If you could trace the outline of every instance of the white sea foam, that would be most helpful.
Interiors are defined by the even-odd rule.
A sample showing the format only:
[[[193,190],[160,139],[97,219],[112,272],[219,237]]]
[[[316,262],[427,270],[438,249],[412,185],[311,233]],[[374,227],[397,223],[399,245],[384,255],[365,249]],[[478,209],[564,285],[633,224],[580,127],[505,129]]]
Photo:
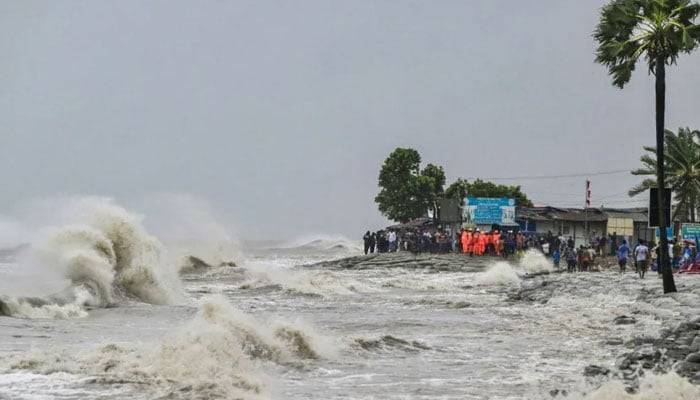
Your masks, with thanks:
[[[527,251],[519,261],[517,266],[514,266],[508,262],[504,261],[498,261],[489,266],[487,270],[476,275],[476,282],[481,285],[517,285],[522,281],[522,275],[552,272],[554,269],[552,262],[537,250],[532,249]]]
[[[279,266],[267,261],[263,262],[249,261],[242,266],[246,269],[247,278],[243,284],[246,288],[276,285],[284,289],[302,294],[315,295],[351,295],[360,292],[372,292],[371,288],[356,280],[341,276],[333,271],[321,271],[317,270],[307,271]]]
[[[687,380],[674,373],[663,375],[648,374],[640,379],[639,392],[632,394],[626,392],[624,384],[619,381],[610,381],[588,395],[581,397],[584,400],[695,400],[700,398],[700,386],[693,385]]]
[[[66,208],[74,211],[72,222],[59,228],[53,227],[44,229],[40,239],[32,247],[32,251],[21,260],[19,270],[58,271],[76,287],[81,287],[80,296],[75,293],[65,292],[59,302],[54,295],[49,300],[62,307],[69,304],[79,307],[83,305],[103,306],[115,303],[115,296],[125,296],[149,303],[160,304],[172,303],[180,299],[181,288],[179,278],[173,266],[165,262],[164,248],[156,238],[148,234],[141,224],[141,219],[106,199],[87,198],[75,200]],[[38,312],[28,312],[27,305],[32,303],[20,299],[6,296],[3,302],[19,306],[9,308],[18,315],[30,317],[35,316]],[[64,219],[69,213],[64,209],[58,212]],[[70,311],[65,316],[83,315],[82,313]],[[44,277],[37,271],[36,279],[40,280]],[[89,293],[92,298],[85,298],[85,293]],[[42,305],[43,310],[49,308]]]
[[[112,344],[81,353],[66,351],[60,353],[21,355],[9,357],[0,363],[0,368],[6,372],[27,371],[43,374],[60,372],[86,376],[98,376],[100,382],[107,384],[114,382],[136,382],[144,384],[155,396],[178,399],[201,398],[228,398],[257,399],[268,398],[268,379],[260,368],[264,362],[272,362],[281,364],[302,362],[334,356],[336,349],[332,341],[319,334],[308,324],[278,320],[259,320],[236,309],[223,296],[212,296],[202,300],[198,311],[194,318],[155,346],[128,348]]]
[[[553,263],[539,251],[534,249],[531,249],[527,251],[519,262],[519,266],[527,273],[531,274],[535,273],[539,273],[552,272],[554,269]]]
[[[476,282],[481,285],[515,285],[519,284],[521,280],[520,276],[513,266],[507,262],[503,261],[499,261],[492,265],[484,272],[477,274],[476,278]]]

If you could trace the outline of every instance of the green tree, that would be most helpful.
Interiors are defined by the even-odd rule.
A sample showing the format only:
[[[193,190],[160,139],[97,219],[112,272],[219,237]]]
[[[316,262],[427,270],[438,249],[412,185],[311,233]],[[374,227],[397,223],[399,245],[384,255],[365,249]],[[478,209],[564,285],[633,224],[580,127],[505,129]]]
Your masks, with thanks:
[[[463,199],[467,196],[469,184],[467,180],[462,178],[459,178],[454,182],[446,189],[444,194],[445,198],[456,199]]]
[[[696,48],[700,39],[700,27],[693,22],[700,12],[700,5],[689,0],[612,0],[602,8],[600,21],[594,33],[594,37],[597,42],[596,61],[607,67],[615,86],[622,88],[628,83],[639,59],[643,57],[651,74],[655,75],[656,109],[657,184],[661,187],[665,187],[664,165],[665,83],[666,66],[674,64],[681,53],[689,53]],[[664,293],[676,291],[669,259],[666,235],[661,235],[659,257],[663,278]],[[662,189],[659,193],[659,221],[661,226],[666,226],[663,210],[665,202]]]
[[[435,204],[436,188],[442,187],[436,180],[438,170],[442,175],[442,181],[444,186],[444,173],[441,168],[433,166],[425,169],[434,176],[421,175],[420,170],[421,157],[416,150],[408,148],[396,148],[385,161],[379,175],[379,182],[380,191],[375,200],[381,213],[393,221],[406,222],[425,215],[426,211]]]
[[[505,197],[515,199],[516,206],[525,207],[532,207],[533,203],[529,199],[521,190],[520,186],[499,185],[492,182],[485,181],[478,179],[471,183],[464,179],[460,178],[451,185],[445,190],[445,197],[462,199],[467,196],[474,197]]]
[[[439,218],[440,212],[439,201],[443,198],[446,179],[445,173],[443,167],[428,163],[421,173],[421,176],[425,178],[430,178],[431,182],[430,193],[430,208],[432,209],[434,217]]]
[[[665,164],[664,169],[667,185],[672,188],[676,202],[674,209],[674,216],[680,216],[683,221],[696,222],[697,201],[700,197],[700,145],[698,141],[700,137],[700,131],[694,131],[689,128],[679,128],[678,134],[666,129],[665,134]],[[641,157],[642,167],[633,171],[633,175],[648,177],[629,191],[629,196],[635,196],[653,187],[657,187],[655,177],[657,168],[655,147],[644,147],[645,152],[649,152]]]

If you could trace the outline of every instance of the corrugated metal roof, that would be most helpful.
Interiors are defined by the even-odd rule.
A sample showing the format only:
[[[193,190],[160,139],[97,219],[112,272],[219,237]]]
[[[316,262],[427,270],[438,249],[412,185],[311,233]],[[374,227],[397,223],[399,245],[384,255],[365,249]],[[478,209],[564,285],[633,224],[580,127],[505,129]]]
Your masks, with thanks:
[[[546,206],[548,207],[535,207],[527,208],[521,207],[516,210],[516,219],[520,220],[543,221],[562,221],[581,222],[585,221],[598,222],[605,222],[610,218],[630,218],[637,222],[642,222],[647,220],[646,210],[642,208],[618,209],[606,209],[590,208],[586,209],[580,208],[559,208]]]

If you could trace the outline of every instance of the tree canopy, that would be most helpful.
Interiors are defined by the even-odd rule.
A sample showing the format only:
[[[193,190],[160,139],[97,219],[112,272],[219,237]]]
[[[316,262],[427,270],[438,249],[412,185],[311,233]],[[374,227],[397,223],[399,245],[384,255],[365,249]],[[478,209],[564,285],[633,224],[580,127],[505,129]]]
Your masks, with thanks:
[[[622,88],[630,79],[638,60],[643,56],[648,65],[650,73],[654,73],[659,62],[669,65],[675,63],[680,53],[689,53],[696,48],[700,40],[700,26],[694,23],[695,19],[700,13],[700,5],[689,0],[613,0],[602,8],[600,21],[593,35],[598,44],[595,61],[606,66],[615,86]]]
[[[448,198],[464,199],[467,195],[475,197],[501,197],[514,198],[517,206],[531,207],[532,203],[522,191],[520,186],[500,185],[478,179],[471,183],[460,177],[445,190],[446,175],[443,167],[429,163],[421,170],[421,156],[416,150],[409,148],[397,148],[385,160],[380,171],[378,182],[380,191],[375,198],[379,211],[389,219],[403,223],[425,215],[428,210],[432,210],[435,216],[439,217],[440,210],[439,205],[441,199]]]
[[[375,200],[381,213],[393,221],[406,222],[424,215],[428,209],[439,212],[437,202],[442,196],[444,190],[445,176],[443,168],[429,163],[422,172],[420,168],[421,157],[416,150],[409,148],[396,148],[384,162],[379,175],[379,182],[380,191]]]
[[[467,196],[474,197],[502,197],[513,198],[516,202],[516,206],[528,207],[532,207],[533,204],[519,186],[500,185],[495,183],[478,179],[471,183],[464,179],[459,178],[446,189],[445,193],[445,197],[462,199]]]
[[[682,220],[689,220],[695,223],[697,203],[700,198],[700,131],[680,127],[677,133],[669,130],[665,130],[665,159],[664,168],[668,184],[672,189],[676,203],[674,215],[680,216]],[[656,156],[656,147],[643,147],[646,152],[640,159],[643,166],[633,171],[632,174],[647,177],[641,183],[630,189],[629,196],[635,196],[653,187],[657,187],[657,183],[655,178],[657,165]]]

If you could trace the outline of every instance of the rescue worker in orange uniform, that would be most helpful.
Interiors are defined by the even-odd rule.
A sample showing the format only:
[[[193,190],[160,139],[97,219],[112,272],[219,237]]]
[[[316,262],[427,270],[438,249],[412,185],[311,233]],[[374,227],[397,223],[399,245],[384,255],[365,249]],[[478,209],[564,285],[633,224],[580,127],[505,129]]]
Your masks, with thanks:
[[[499,230],[495,230],[493,234],[493,242],[495,251],[497,256],[501,256],[501,244],[500,235],[501,237]]]
[[[484,233],[480,233],[476,241],[475,247],[475,251],[474,251],[477,255],[482,256],[484,255],[485,250],[488,239],[486,234]]]
[[[481,233],[478,228],[473,234],[472,237],[470,244],[471,248],[471,254],[474,255],[478,255],[479,244]]]
[[[474,234],[471,229],[468,229],[467,232],[467,242],[466,253],[470,254],[471,256],[473,253],[473,238]]]
[[[465,254],[469,252],[471,238],[471,234],[465,229],[463,229],[462,232],[461,236],[461,240],[462,252]]]

